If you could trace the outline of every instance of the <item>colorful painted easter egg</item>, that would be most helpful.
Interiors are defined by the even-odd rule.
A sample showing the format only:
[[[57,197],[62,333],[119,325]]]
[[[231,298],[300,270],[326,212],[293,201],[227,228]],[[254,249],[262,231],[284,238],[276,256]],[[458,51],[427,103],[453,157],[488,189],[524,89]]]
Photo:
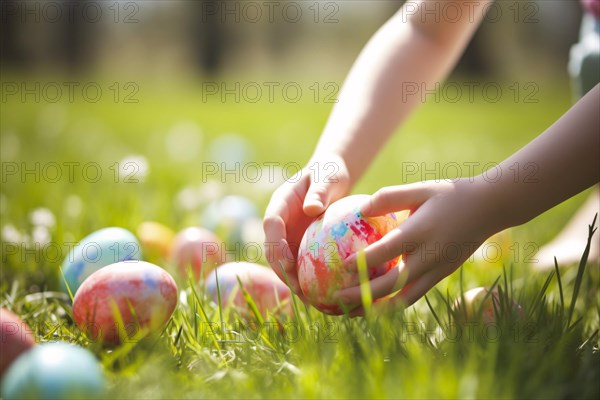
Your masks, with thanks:
[[[0,350],[0,375],[3,375],[6,370],[19,355],[28,350],[35,345],[35,338],[33,332],[29,326],[16,315],[10,311],[0,307],[0,323],[1,327]]]
[[[254,203],[245,197],[237,196],[227,196],[220,199],[209,203],[203,212],[201,220],[203,225],[223,238],[230,244],[237,243],[244,243],[244,236],[243,234],[245,225],[250,221],[259,217],[257,208]]]
[[[176,236],[173,243],[171,254],[171,260],[177,267],[182,277],[187,277],[190,266],[196,279],[200,279],[201,276],[205,276],[212,270],[223,262],[223,243],[215,234],[206,229],[198,227],[189,227],[179,232]]]
[[[108,265],[127,260],[140,260],[142,256],[140,244],[137,239],[132,233],[125,229],[117,227],[109,227],[97,231],[89,235],[80,241],[76,246],[72,248],[63,262],[61,270],[64,275],[64,281],[61,275],[60,280],[63,290],[67,292],[66,281],[72,294],[75,295],[83,281],[93,273]]]
[[[353,195],[341,199],[331,204],[325,212],[308,227],[301,242],[298,257],[298,276],[301,289],[310,303],[323,312],[330,314],[342,314],[342,309],[332,298],[333,293],[341,289],[359,285],[359,280],[357,271],[348,271],[343,269],[343,262],[346,258],[382,238],[386,234],[400,225],[400,221],[395,214],[367,218],[362,216],[359,211],[359,207],[370,196],[364,195]],[[368,275],[370,279],[384,274],[399,263],[397,258],[380,265],[368,266]]]
[[[147,221],[139,225],[136,232],[141,244],[144,256],[149,261],[165,261],[169,258],[173,241],[175,234],[171,229],[164,225],[157,222]]]
[[[501,313],[503,309],[501,302],[500,295],[497,289],[490,291],[484,287],[478,287],[469,290],[461,295],[465,302],[465,307],[461,306],[462,301],[460,296],[455,303],[454,308],[460,319],[472,322],[480,320],[486,325],[495,322],[497,313]],[[512,311],[517,316],[522,316],[522,307],[513,300],[511,313]]]
[[[163,269],[151,263],[140,261],[129,261],[116,263],[103,268],[93,274],[82,284],[73,301],[73,317],[78,326],[92,340],[98,340],[108,344],[117,344],[128,339],[134,339],[146,333],[160,330],[170,318],[176,306],[178,293],[176,284],[171,276]]]
[[[210,273],[206,281],[206,292],[214,302],[218,302],[217,282],[218,278],[222,307],[232,304],[245,314],[250,313],[248,303],[244,297],[237,278],[241,280],[243,286],[250,296],[263,316],[269,311],[274,314],[280,312],[291,313],[290,301],[291,295],[289,288],[280,280],[272,269],[260,265],[247,262],[230,262],[220,266]]]
[[[2,398],[7,399],[80,399],[101,398],[105,397],[105,382],[101,367],[94,355],[84,348],[62,342],[42,344],[31,349],[16,360],[8,370],[2,381]]]

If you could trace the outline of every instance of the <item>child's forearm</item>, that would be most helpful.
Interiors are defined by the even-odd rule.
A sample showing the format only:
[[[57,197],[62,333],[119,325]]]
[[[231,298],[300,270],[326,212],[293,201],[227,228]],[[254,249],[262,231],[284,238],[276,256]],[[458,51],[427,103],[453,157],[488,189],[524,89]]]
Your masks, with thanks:
[[[420,92],[424,85],[430,91],[439,80],[444,79],[457,60],[481,20],[487,2],[470,2],[457,1],[456,6],[461,10],[462,19],[449,21],[431,10],[441,6],[439,0],[427,0],[420,2],[409,2],[372,37],[353,66],[344,84],[337,103],[330,116],[315,152],[315,158],[320,154],[334,153],[342,157],[347,164],[352,184],[356,182],[393,131],[422,100]],[[416,84],[420,90],[418,94],[407,95],[407,88],[414,90]]]
[[[600,84],[593,89],[541,135],[499,165],[498,169],[477,177],[477,183],[483,190],[479,193],[485,193],[483,201],[489,201],[493,217],[501,228],[518,225],[526,222],[554,206],[600,181]]]

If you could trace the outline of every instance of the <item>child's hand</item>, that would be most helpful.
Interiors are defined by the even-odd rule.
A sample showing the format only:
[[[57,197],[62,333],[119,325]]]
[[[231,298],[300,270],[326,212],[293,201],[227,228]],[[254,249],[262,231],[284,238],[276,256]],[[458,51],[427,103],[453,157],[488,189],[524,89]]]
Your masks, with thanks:
[[[471,178],[452,182],[426,182],[400,186],[387,187],[379,190],[360,208],[364,216],[376,216],[407,209],[411,210],[411,214],[402,225],[365,249],[367,265],[376,265],[381,264],[402,254],[404,260],[401,264],[384,275],[371,280],[370,284],[374,300],[400,291],[388,300],[400,301],[406,305],[411,305],[442,279],[454,271],[490,236],[501,229],[501,219],[492,215],[493,207],[491,203],[482,197],[484,193]],[[358,286],[337,291],[336,298],[352,307],[361,304],[361,292]],[[356,269],[356,254],[347,259],[348,268]],[[365,311],[360,307],[350,315],[361,315]]]
[[[274,192],[266,211],[263,225],[265,233],[265,244],[267,260],[282,281],[290,284],[292,290],[303,298],[298,282],[296,266],[299,246],[303,236],[310,223],[323,213],[330,203],[346,195],[350,189],[350,179],[346,164],[339,156],[328,155],[314,159],[302,170],[287,181]],[[286,275],[281,271],[282,266]]]

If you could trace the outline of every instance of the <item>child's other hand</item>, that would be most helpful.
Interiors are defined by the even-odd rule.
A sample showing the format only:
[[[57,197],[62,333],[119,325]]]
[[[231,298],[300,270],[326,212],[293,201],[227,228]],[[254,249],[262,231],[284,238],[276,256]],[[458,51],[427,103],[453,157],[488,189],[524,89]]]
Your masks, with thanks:
[[[325,211],[329,204],[346,195],[350,189],[350,180],[347,166],[341,157],[334,155],[327,155],[315,158],[297,174],[287,181],[274,192],[266,211],[263,226],[265,233],[265,245],[267,259],[272,268],[283,281],[290,284],[292,290],[303,298],[298,282],[296,266],[299,246],[302,238],[309,224]],[[285,274],[281,270],[282,266]]]
[[[432,181],[384,188],[377,191],[361,209],[364,216],[376,216],[407,209],[412,213],[402,225],[365,249],[367,265],[379,265],[402,254],[403,260],[400,265],[382,276],[372,279],[370,283],[373,298],[377,299],[399,292],[391,297],[378,303],[384,306],[389,302],[400,301],[406,306],[411,305],[441,280],[453,272],[490,236],[501,229],[502,220],[492,212],[494,208],[491,201],[484,199],[484,191],[471,177],[454,182],[441,181],[437,182]],[[351,307],[362,304],[360,286],[340,290],[336,294],[337,299]],[[356,254],[347,259],[348,268],[356,269]],[[360,315],[365,312],[361,306],[353,311],[351,315]]]

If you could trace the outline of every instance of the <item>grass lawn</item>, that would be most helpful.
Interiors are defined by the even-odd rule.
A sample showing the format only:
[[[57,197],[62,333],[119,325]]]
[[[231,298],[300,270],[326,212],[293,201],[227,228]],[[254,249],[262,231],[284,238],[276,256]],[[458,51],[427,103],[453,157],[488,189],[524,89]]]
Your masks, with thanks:
[[[39,236],[30,214],[41,207],[50,210],[56,221],[42,241],[60,244],[77,241],[98,228],[117,225],[134,231],[143,220],[157,220],[177,230],[200,222],[201,208],[216,195],[235,194],[249,197],[263,210],[282,173],[278,168],[273,182],[249,183],[243,177],[207,175],[207,162],[221,162],[211,149],[216,139],[226,133],[238,133],[248,140],[244,162],[292,168],[307,161],[332,105],[305,96],[298,102],[221,102],[218,97],[203,101],[199,82],[176,88],[141,82],[137,103],[114,102],[107,94],[99,102],[24,103],[13,97],[2,104],[0,128],[2,140],[2,181],[1,192],[2,261],[0,302],[30,323],[40,341],[61,340],[76,342],[95,351],[105,367],[111,397],[122,398],[407,398],[596,398],[600,393],[600,356],[598,338],[600,304],[598,267],[590,264],[578,281],[577,265],[546,272],[534,272],[525,254],[553,238],[586,196],[581,194],[504,236],[503,253],[492,262],[471,261],[409,309],[367,318],[330,317],[296,303],[294,317],[243,319],[235,309],[221,309],[205,297],[199,285],[183,280],[177,282],[182,293],[177,310],[160,337],[151,337],[110,350],[88,341],[72,324],[70,304],[59,297],[39,298],[32,293],[58,290],[60,257],[34,246]],[[525,103],[522,92],[516,100],[508,82],[498,102],[462,99],[455,103],[433,100],[421,108],[398,132],[357,186],[354,193],[370,193],[382,186],[445,177],[468,174],[470,164],[476,174],[500,161],[543,131],[572,104],[566,83],[540,84],[535,103]],[[448,307],[469,288],[496,284],[501,290],[504,305],[496,324],[465,323]],[[145,178],[140,170],[118,172],[118,166],[141,155],[148,165]],[[20,252],[8,254],[6,245],[17,242]],[[513,300],[522,306],[523,314],[511,312]],[[48,165],[58,165],[63,175],[58,179]],[[24,167],[34,171],[22,174]]]

